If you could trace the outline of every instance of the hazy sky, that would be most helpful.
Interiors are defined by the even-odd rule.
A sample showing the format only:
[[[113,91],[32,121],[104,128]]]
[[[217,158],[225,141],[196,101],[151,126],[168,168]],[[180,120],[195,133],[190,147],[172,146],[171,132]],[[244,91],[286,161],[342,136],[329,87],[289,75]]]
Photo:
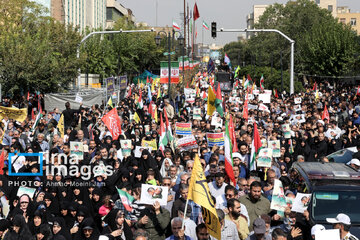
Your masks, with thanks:
[[[202,24],[203,19],[210,27],[212,21],[216,21],[218,28],[246,28],[246,18],[247,14],[251,13],[253,5],[258,4],[286,3],[288,0],[203,0],[196,0],[197,3],[200,14],[200,19],[196,20],[198,32],[197,42],[202,42],[202,31],[204,34],[204,44],[214,43],[219,44],[225,44],[232,41],[236,41],[239,34],[235,33],[218,33],[218,36],[215,40],[211,38],[210,30],[202,30]],[[179,25],[182,23],[182,17],[179,16],[183,11],[184,0],[117,0],[124,6],[132,10],[137,22],[147,22],[150,26],[154,26],[157,18],[157,26],[171,26],[174,19]],[[351,12],[360,12],[360,0],[337,0],[337,6],[348,6],[351,10]],[[186,0],[190,9],[193,9],[195,0]],[[158,14],[156,14],[156,5],[158,6],[157,9]]]

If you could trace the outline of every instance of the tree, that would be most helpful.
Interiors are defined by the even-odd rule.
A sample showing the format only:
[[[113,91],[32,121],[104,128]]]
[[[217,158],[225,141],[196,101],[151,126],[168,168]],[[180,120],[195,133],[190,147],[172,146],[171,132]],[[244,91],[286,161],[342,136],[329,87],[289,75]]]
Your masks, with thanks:
[[[25,94],[26,91],[35,91],[48,92],[57,91],[67,86],[77,76],[77,69],[80,65],[80,61],[76,60],[76,47],[80,40],[80,34],[74,29],[66,27],[50,18],[44,16],[45,10],[39,5],[33,2],[26,0],[13,1],[9,0],[3,0],[2,5],[4,8],[0,15],[1,22],[0,27],[0,80],[4,91],[11,95]]]
[[[290,1],[285,5],[275,4],[267,8],[263,15],[259,19],[259,23],[254,27],[258,29],[264,28],[267,29],[274,28],[280,30],[295,41],[295,72],[320,75],[325,74],[333,76],[342,76],[352,69],[356,60],[354,54],[355,49],[358,49],[358,45],[355,40],[355,35],[350,28],[343,25],[333,18],[330,12],[325,9],[319,8],[313,1],[305,0],[299,0],[295,1]],[[271,53],[280,56],[279,51],[283,50],[285,60],[290,58],[290,43],[278,34],[260,33],[249,40],[250,49],[255,49],[260,52],[266,62],[270,62]],[[284,61],[285,68],[289,68],[289,61]],[[336,45],[335,49],[331,49],[329,42]],[[322,58],[313,56],[318,53],[321,53]],[[341,61],[338,65],[333,62],[337,60]],[[278,63],[274,67],[279,68]]]

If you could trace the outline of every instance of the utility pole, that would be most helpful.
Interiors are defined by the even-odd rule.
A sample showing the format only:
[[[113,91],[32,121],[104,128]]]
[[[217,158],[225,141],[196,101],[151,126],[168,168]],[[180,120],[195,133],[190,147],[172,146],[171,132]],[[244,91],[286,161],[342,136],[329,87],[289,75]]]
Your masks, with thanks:
[[[186,0],[184,0],[184,4],[183,9],[184,7],[183,11],[184,9],[184,30],[183,28],[184,34],[184,46],[186,46],[186,25],[187,25],[186,21],[187,23],[186,18]]]

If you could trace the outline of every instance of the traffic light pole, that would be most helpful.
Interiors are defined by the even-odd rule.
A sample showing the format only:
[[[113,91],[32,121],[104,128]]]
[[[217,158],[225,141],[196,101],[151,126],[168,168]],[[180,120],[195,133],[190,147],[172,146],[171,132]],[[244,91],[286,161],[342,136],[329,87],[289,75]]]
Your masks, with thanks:
[[[216,32],[274,32],[279,34],[290,42],[291,46],[291,57],[290,76],[290,94],[293,94],[294,92],[294,47],[295,41],[290,38],[286,35],[280,31],[275,29],[225,29],[221,28],[220,30],[216,30]],[[215,24],[215,29],[216,27],[216,22]]]

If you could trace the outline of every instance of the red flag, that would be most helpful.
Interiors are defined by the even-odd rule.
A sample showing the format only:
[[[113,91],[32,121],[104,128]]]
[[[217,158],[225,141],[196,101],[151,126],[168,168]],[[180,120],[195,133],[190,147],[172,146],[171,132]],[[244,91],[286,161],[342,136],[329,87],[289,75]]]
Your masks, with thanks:
[[[112,136],[113,140],[117,140],[120,135],[121,135],[121,121],[119,116],[118,116],[116,108],[114,108],[110,111],[101,119],[105,124],[110,132]]]
[[[185,88],[189,88],[189,82],[187,82],[187,87]]]
[[[149,77],[147,76],[146,84],[147,83],[148,85],[149,81]]]
[[[252,80],[249,74],[247,74],[247,77],[248,81],[252,81]]]
[[[35,120],[36,118],[34,112],[34,108],[32,108],[31,117],[32,120]]]
[[[248,97],[246,94],[246,97],[243,110],[243,117],[246,121],[248,118]]]
[[[232,115],[230,114],[229,131],[230,136],[232,144],[232,152],[235,153],[233,152],[237,152],[239,151],[238,148],[236,139],[234,126],[233,123]]]
[[[316,81],[313,86],[313,87],[312,91],[316,91],[317,87]]]
[[[278,98],[279,98],[277,89],[275,89],[275,97]]]
[[[220,84],[218,81],[218,84],[216,94],[216,99],[218,99],[222,101],[221,89],[220,88]]]
[[[3,175],[4,173],[3,169],[4,167],[5,154],[5,150],[3,149],[0,156],[0,175]]]
[[[197,5],[195,2],[193,13],[193,18],[195,22],[200,16]]]
[[[360,86],[358,86],[356,93],[356,95],[360,95]]]
[[[148,114],[149,112],[152,118],[153,120],[154,118],[154,114],[153,110],[152,105],[153,102],[151,101],[148,107]]]
[[[27,96],[27,100],[28,102],[30,98],[30,94],[28,90]]]
[[[326,119],[330,120],[329,111],[328,113],[327,106],[325,105],[322,116],[322,120]]]
[[[204,91],[203,90],[203,94],[202,98],[205,99],[207,98],[206,92]]]
[[[128,96],[126,97],[130,97],[131,95],[131,89],[132,91],[131,86],[128,92]]]

